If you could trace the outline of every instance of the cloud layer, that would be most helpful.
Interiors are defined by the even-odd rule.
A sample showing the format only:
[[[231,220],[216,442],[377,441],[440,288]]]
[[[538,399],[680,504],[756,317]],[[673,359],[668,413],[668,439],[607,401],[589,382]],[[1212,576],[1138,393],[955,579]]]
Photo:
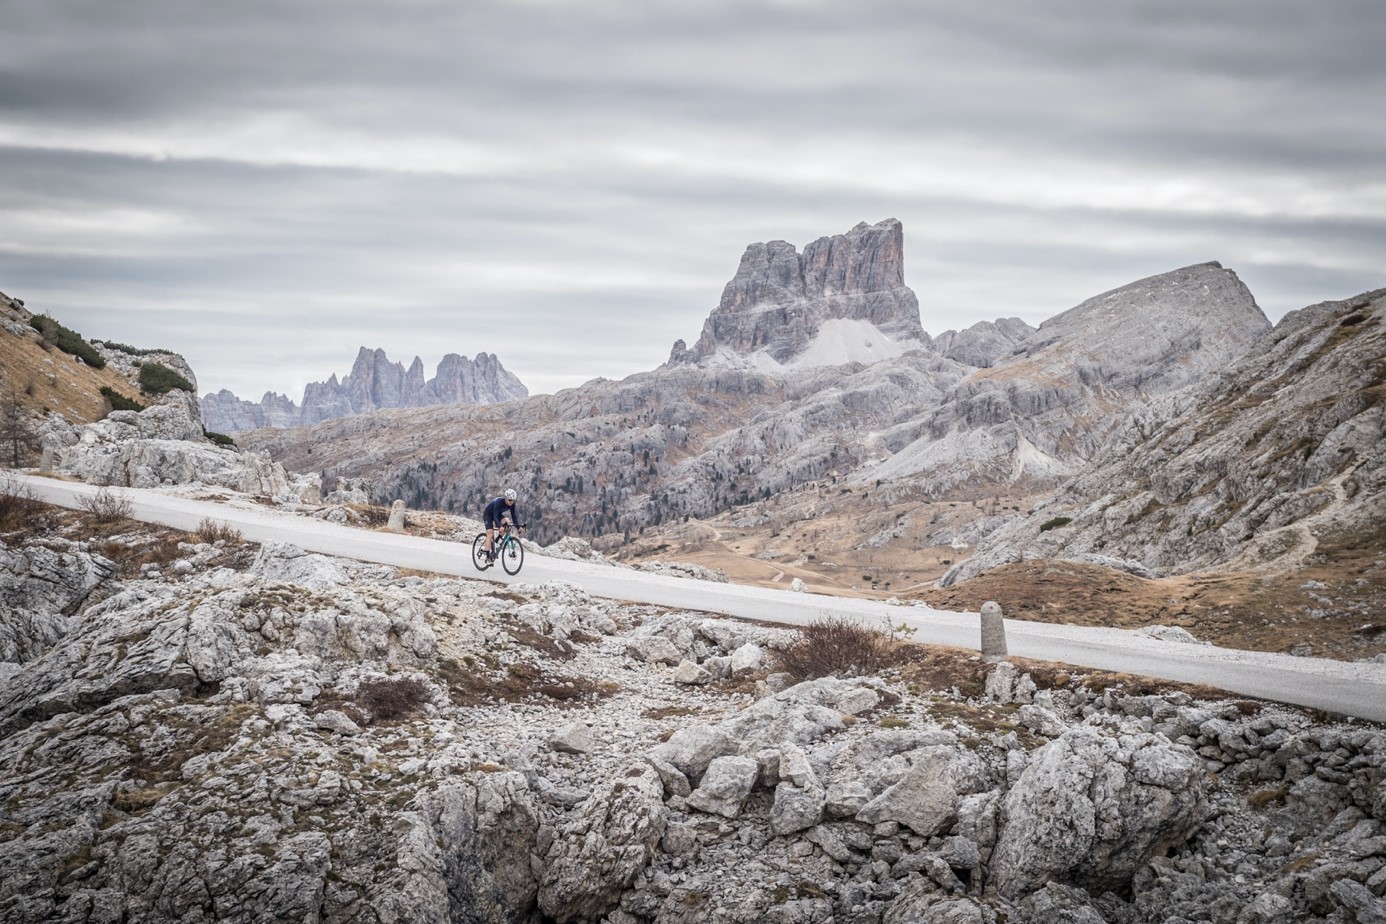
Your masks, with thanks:
[[[206,5],[166,0],[47,3],[18,0],[1,13],[8,37],[0,84],[0,288],[90,336],[179,350],[194,364],[204,391],[227,387],[250,399],[271,388],[298,397],[305,383],[345,371],[362,344],[432,366],[444,352],[494,352],[536,392],[657,366],[675,338],[694,339],[748,242],[777,238],[797,244],[890,216],[905,222],[907,274],[931,333],[1009,315],[1037,323],[1099,292],[1178,266],[1215,259],[1242,275],[1268,315],[1386,285],[1386,121],[1379,116],[1386,89],[1386,9],[1375,0],[1110,3],[1100,0],[960,5],[935,2],[477,2],[309,0]]]

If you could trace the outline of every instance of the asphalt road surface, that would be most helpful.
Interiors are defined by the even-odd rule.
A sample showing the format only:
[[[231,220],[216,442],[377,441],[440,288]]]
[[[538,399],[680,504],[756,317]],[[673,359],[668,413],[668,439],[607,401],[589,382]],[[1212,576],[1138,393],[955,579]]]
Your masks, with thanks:
[[[279,541],[324,554],[502,583],[563,581],[576,585],[595,596],[799,626],[827,616],[847,616],[880,628],[904,625],[915,629],[913,641],[976,649],[980,646],[979,615],[864,600],[670,577],[600,564],[552,558],[528,550],[522,572],[512,579],[496,567],[479,574],[472,565],[469,544],[354,528],[268,509],[254,510],[138,489],[111,488],[130,501],[135,519],[192,531],[207,517],[228,523],[253,542]],[[1216,687],[1241,695],[1305,706],[1386,723],[1386,665],[1233,650],[1204,645],[1162,641],[1131,631],[1005,620],[1008,653],[1014,656]],[[41,500],[74,509],[100,488],[87,484],[22,474],[15,476]]]

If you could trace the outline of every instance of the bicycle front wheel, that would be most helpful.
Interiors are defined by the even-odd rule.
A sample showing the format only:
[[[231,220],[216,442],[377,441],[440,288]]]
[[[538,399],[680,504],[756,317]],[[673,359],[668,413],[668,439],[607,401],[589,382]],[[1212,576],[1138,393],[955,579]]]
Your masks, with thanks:
[[[524,556],[524,549],[517,537],[509,536],[502,547],[501,562],[506,573],[512,576],[516,575],[522,567]]]
[[[486,536],[484,532],[476,536],[472,545],[472,560],[477,570],[482,571],[486,570],[491,563],[487,558],[485,549]]]

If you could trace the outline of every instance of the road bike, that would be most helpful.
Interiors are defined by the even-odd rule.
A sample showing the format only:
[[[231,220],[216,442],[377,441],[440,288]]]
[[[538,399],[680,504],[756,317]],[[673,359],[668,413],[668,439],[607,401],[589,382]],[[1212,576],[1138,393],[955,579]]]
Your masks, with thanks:
[[[472,546],[472,557],[474,565],[479,571],[483,571],[499,560],[505,572],[512,576],[517,575],[523,565],[524,549],[519,538],[513,531],[517,528],[523,529],[523,524],[516,526],[505,524],[497,529],[497,534],[493,544],[493,552],[488,554],[485,549],[486,543],[486,535],[484,531],[477,535]]]

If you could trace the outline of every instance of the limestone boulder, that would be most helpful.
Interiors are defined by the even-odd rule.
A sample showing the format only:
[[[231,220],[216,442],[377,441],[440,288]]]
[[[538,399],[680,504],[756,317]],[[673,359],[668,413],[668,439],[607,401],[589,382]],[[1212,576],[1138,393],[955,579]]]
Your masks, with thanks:
[[[1094,894],[1127,888],[1135,871],[1151,858],[1185,842],[1202,823],[1208,811],[1203,774],[1197,754],[1160,736],[1149,734],[1110,735],[1095,727],[1079,726],[1039,749],[1005,797],[990,873],[1000,895],[1020,897],[1052,881],[1082,887]]]
[[[553,842],[538,889],[538,905],[545,915],[561,924],[577,921],[596,920],[616,907],[622,893],[650,862],[664,834],[668,816],[663,800],[664,787],[656,771],[646,763],[634,764],[575,809],[571,820],[565,823]]]

